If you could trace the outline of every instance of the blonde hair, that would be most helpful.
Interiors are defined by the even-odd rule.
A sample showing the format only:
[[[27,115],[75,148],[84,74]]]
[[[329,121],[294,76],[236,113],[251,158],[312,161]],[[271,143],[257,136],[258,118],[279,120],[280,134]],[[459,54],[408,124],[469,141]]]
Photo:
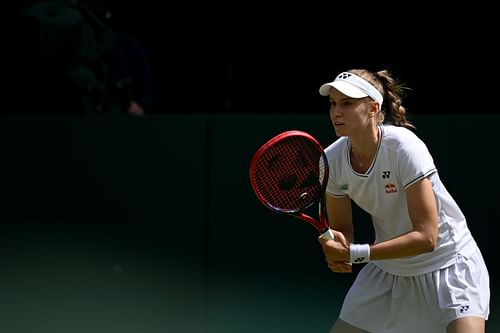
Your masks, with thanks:
[[[383,70],[376,72],[372,72],[365,69],[352,69],[347,72],[355,74],[366,80],[371,84],[382,94],[384,101],[382,108],[379,113],[379,123],[389,123],[398,126],[410,128],[416,128],[407,118],[406,113],[406,109],[402,104],[402,100],[405,95],[405,91],[410,89],[396,79],[395,79],[389,70]]]

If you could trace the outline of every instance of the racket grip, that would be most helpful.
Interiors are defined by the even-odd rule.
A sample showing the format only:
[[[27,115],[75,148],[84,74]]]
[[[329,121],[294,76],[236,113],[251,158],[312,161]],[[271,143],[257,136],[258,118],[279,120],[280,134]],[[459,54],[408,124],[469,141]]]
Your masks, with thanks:
[[[320,237],[326,240],[334,240],[334,238],[335,238],[332,230],[331,229],[327,229],[324,233],[322,233]]]

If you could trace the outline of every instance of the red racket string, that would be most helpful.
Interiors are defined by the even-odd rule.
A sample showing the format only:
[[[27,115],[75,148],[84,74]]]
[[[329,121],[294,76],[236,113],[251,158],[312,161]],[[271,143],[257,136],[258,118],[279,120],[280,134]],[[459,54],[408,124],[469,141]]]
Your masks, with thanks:
[[[266,146],[255,165],[254,172],[254,186],[261,200],[274,209],[287,212],[301,211],[318,201],[323,194],[327,177],[327,161],[323,159],[322,149],[314,142],[304,136],[290,136]]]

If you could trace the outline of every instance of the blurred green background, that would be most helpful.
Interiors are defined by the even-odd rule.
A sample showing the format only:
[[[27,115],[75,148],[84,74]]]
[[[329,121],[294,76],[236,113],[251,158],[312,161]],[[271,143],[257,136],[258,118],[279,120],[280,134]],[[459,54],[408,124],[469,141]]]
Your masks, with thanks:
[[[226,114],[156,115],[137,117],[104,115],[88,116],[3,116],[0,124],[2,204],[0,242],[0,333],[174,333],[327,332],[337,315],[344,295],[358,269],[352,274],[336,274],[327,270],[314,228],[299,220],[273,213],[260,204],[254,195],[248,180],[248,166],[253,153],[262,143],[283,130],[298,129],[310,132],[325,146],[336,139],[326,114]],[[498,297],[496,292],[497,258],[492,224],[500,214],[496,191],[500,184],[494,172],[499,159],[496,153],[498,115],[480,115],[425,114],[413,117],[417,134],[427,143],[444,182],[463,210],[490,269],[492,291],[491,312],[487,332],[500,331],[500,320],[495,313]],[[358,239],[371,237],[371,223],[363,212],[355,210]]]

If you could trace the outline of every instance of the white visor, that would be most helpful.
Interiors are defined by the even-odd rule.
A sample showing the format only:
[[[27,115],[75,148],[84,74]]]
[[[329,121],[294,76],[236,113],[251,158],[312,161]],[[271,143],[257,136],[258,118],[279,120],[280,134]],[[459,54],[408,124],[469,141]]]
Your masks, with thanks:
[[[352,98],[361,98],[369,96],[370,97],[377,102],[378,102],[380,107],[382,106],[383,98],[382,94],[371,84],[367,81],[360,77],[352,73],[343,72],[338,75],[334,81],[327,83],[323,84],[319,89],[320,94],[323,96],[329,96],[332,87],[334,88],[343,94]]]

